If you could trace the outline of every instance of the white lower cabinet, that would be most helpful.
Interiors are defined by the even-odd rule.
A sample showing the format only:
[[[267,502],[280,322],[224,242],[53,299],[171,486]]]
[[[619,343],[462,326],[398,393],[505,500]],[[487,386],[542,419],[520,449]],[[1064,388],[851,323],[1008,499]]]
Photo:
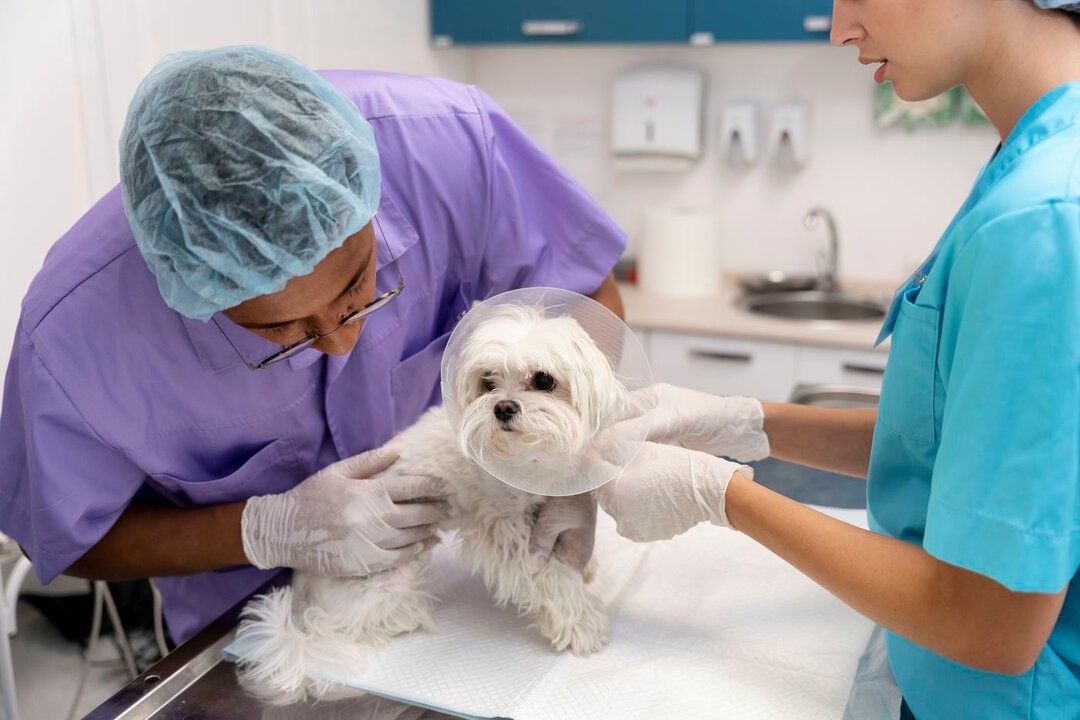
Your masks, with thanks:
[[[886,353],[803,346],[798,346],[795,378],[796,384],[823,384],[880,390],[886,362],[888,357]]]
[[[796,361],[796,348],[790,345],[654,331],[650,331],[649,347],[654,377],[659,382],[665,382],[722,395],[749,395],[763,400],[782,401],[787,399],[793,386]]]
[[[655,330],[634,329],[649,355],[655,380],[722,395],[746,395],[769,401],[788,401],[797,385],[822,385],[879,390],[887,357],[884,352],[846,350],[813,346],[696,335]]]

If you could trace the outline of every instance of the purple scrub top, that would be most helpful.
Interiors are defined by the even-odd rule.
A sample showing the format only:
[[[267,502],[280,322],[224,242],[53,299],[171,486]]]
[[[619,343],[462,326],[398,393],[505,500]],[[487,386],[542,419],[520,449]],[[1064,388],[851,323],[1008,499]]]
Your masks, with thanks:
[[[188,320],[166,306],[136,246],[123,212],[119,188],[108,193],[54,245],[24,300],[5,385],[0,430],[0,529],[27,550],[43,583],[63,572],[106,533],[133,499],[189,507],[241,501],[251,496],[285,491],[333,461],[382,445],[440,399],[438,383],[441,354],[455,321],[477,300],[522,286],[555,286],[589,294],[597,289],[625,248],[625,235],[592,199],[479,89],[443,80],[356,71],[325,72],[373,125],[384,177],[378,222],[407,282],[403,295],[370,317],[351,355],[333,358],[313,351],[255,373],[244,366],[225,335],[251,360],[277,347],[219,316],[209,323]],[[171,634],[181,643],[275,574],[243,567],[157,580]],[[387,290],[398,282],[379,246],[377,288]]]

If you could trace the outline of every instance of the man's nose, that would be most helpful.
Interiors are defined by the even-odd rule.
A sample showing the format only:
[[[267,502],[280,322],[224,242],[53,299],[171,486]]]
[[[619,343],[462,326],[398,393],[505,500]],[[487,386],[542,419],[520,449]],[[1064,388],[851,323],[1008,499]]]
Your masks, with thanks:
[[[357,323],[344,326],[320,338],[313,346],[316,350],[329,355],[347,355],[353,350],[359,337],[364,321],[362,320]]]

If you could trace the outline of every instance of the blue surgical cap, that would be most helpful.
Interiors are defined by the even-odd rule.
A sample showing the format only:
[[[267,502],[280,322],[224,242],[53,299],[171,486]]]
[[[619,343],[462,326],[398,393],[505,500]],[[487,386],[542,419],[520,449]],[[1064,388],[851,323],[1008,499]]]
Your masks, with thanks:
[[[1038,7],[1045,9],[1056,9],[1075,12],[1080,12],[1080,3],[1075,0],[1033,0]]]
[[[185,316],[206,322],[217,312],[283,288],[289,279],[310,273],[323,258],[369,222],[379,203],[381,178],[378,154],[371,126],[350,101],[324,79],[294,59],[256,47],[242,46],[170,55],[161,60],[139,86],[128,112],[120,143],[122,193],[125,211],[136,241],[168,305]]]

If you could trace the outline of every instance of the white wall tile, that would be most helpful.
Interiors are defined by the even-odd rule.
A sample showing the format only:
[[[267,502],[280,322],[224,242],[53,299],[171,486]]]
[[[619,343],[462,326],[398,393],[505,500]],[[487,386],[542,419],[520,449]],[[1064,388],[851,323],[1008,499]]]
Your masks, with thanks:
[[[71,8],[66,0],[9,0],[0,4],[0,209],[0,371],[5,367],[22,297],[50,245],[90,204],[92,196],[83,119],[83,104],[73,36]]]

